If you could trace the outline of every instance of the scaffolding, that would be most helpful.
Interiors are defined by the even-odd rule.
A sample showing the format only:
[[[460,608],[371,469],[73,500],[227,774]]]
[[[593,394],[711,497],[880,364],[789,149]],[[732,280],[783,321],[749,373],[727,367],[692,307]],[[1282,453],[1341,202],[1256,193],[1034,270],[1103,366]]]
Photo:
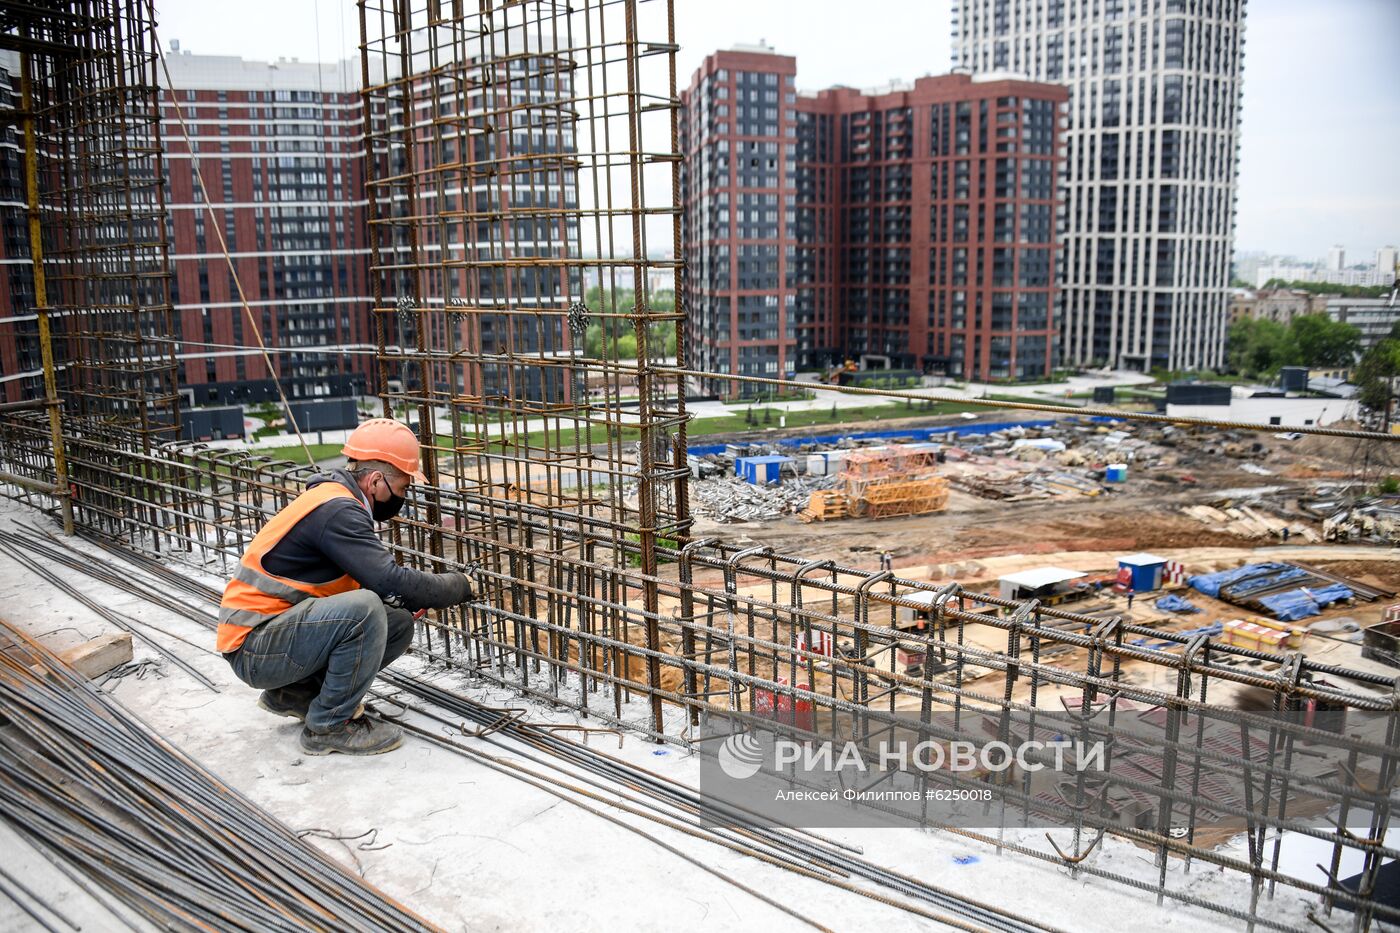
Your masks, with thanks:
[[[947,741],[1069,734],[1141,742],[1121,729],[1155,711],[1217,711],[1233,689],[1262,690],[1266,709],[1331,708],[1377,717],[1383,742],[1281,722],[1264,729],[1273,758],[1260,765],[1248,744],[1222,749],[1189,730],[1109,760],[1100,783],[1041,786],[1027,774],[1002,783],[952,772],[942,785],[988,792],[991,824],[1014,827],[1029,814],[1055,821],[1054,837],[934,825],[1004,851],[1127,884],[1268,928],[1287,929],[1259,909],[1279,885],[1355,911],[1358,927],[1400,916],[1371,893],[1381,863],[1400,856],[1386,841],[1400,755],[1400,696],[1391,677],[1319,664],[1298,653],[1273,654],[998,597],[691,534],[686,457],[684,306],[664,301],[662,279],[679,274],[676,35],[669,1],[585,0],[568,5],[511,0],[362,0],[359,4],[379,397],[384,413],[412,422],[430,453],[408,509],[386,532],[399,561],[427,570],[473,570],[485,584],[479,602],[428,614],[416,650],[429,659],[589,717],[713,756],[700,731],[718,722],[810,740],[845,735],[872,750],[912,720],[921,735]],[[59,491],[83,532],[228,573],[260,526],[300,492],[312,468],[249,453],[160,440],[174,406],[169,360],[151,336],[166,318],[159,185],[144,187],[142,171],[115,183],[132,206],[98,208],[121,150],[93,149],[86,118],[59,127],[59,106],[83,107],[78,79],[106,89],[122,73],[127,101],[154,99],[132,70],[61,69],[57,53],[38,90],[49,147],[89,153],[67,170],[49,163],[45,203],[74,205],[74,217],[53,223],[53,253],[94,272],[98,294],[55,265],[65,318],[56,346],[102,390],[88,402],[69,394],[59,444],[44,408],[0,412],[0,481],[21,481],[9,494],[51,509],[53,476],[68,471]],[[929,448],[850,458],[846,488],[873,516],[939,508],[947,497]],[[1301,826],[1272,781],[1289,781],[1347,812],[1346,824],[1311,832],[1332,854],[1324,880],[1279,862],[1279,838]],[[1220,849],[1198,832],[1217,799],[1182,775],[1205,772],[1253,776],[1261,788],[1229,811],[1251,840],[1247,856]],[[119,48],[146,76],[149,4],[87,3],[124,37]],[[1213,901],[1169,863],[1240,874],[1255,895],[1247,909]],[[1106,835],[1150,850],[1160,873],[1153,883],[1125,877],[1092,853]],[[1317,777],[1274,765],[1303,746],[1335,752],[1350,769]],[[133,103],[130,164],[159,169],[155,127]],[[1363,886],[1346,888],[1337,866],[1356,858]],[[930,623],[914,634],[899,622],[911,610]],[[87,166],[73,195],[52,188]],[[104,109],[93,125],[107,145],[112,118]],[[916,671],[894,661],[899,652],[928,659]],[[117,240],[101,219],[133,219]],[[807,706],[810,723],[774,713]]]

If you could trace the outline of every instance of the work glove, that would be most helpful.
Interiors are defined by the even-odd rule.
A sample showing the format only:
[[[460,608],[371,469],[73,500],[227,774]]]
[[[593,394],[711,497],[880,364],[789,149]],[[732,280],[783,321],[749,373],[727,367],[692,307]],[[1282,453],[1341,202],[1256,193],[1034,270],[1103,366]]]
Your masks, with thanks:
[[[470,572],[464,572],[459,574],[462,579],[464,595],[460,601],[462,603],[472,603],[477,600],[476,589]]]

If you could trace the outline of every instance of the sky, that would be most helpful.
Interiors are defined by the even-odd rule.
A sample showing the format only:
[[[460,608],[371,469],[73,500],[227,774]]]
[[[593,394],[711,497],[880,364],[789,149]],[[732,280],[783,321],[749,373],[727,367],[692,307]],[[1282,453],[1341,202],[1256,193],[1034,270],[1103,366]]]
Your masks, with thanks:
[[[1400,0],[1248,0],[1236,249],[1320,259],[1334,243],[1347,246],[1349,262],[1368,261],[1377,246],[1400,243],[1400,61],[1395,38],[1400,35]],[[676,0],[676,31],[682,46],[677,61],[682,86],[709,51],[765,40],[779,52],[798,57],[797,87],[813,90],[837,84],[868,87],[945,72],[950,64],[950,3],[946,0]],[[358,55],[358,15],[354,0],[239,0],[237,16],[212,15],[208,0],[155,0],[162,39],[198,54],[225,54],[265,60],[296,57],[306,62]]]

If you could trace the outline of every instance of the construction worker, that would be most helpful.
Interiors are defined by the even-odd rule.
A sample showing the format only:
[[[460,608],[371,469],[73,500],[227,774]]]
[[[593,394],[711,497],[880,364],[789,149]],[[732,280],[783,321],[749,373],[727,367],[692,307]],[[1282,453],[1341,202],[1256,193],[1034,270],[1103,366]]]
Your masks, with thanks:
[[[272,713],[303,720],[300,747],[308,754],[378,755],[402,743],[402,730],[393,724],[363,716],[362,699],[378,671],[402,655],[412,639],[415,610],[447,607],[473,599],[469,578],[461,572],[427,573],[399,566],[375,533],[375,522],[385,522],[400,513],[408,485],[426,480],[419,466],[419,441],[410,428],[390,418],[366,420],[350,434],[342,450],[348,465],[310,479],[304,492],[269,520],[250,543],[221,600],[217,645],[241,681],[263,691],[257,705]]]

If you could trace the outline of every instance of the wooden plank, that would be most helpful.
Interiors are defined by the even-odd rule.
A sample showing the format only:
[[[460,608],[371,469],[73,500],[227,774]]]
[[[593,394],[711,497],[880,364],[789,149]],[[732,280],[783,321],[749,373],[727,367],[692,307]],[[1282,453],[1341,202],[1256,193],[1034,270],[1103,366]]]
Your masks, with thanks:
[[[133,660],[132,638],[129,632],[118,632],[101,636],[58,653],[59,658],[77,673],[89,679],[94,679]]]

